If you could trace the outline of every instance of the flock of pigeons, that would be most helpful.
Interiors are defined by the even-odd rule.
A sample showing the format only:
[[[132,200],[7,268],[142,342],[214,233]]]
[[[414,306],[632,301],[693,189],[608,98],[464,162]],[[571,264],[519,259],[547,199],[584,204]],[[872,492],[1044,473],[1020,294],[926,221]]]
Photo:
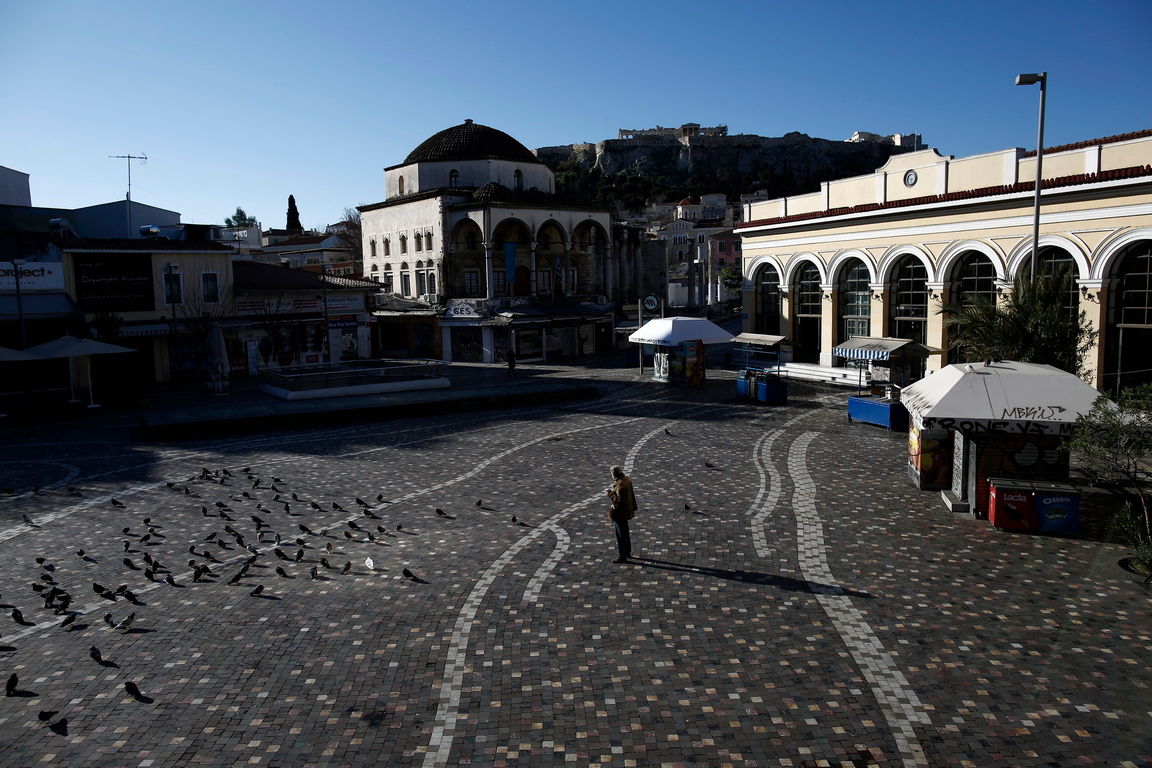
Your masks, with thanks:
[[[296,579],[290,569],[297,565],[306,566],[310,580],[325,579],[327,574],[348,575],[354,568],[351,559],[338,566],[334,542],[346,544],[382,544],[404,531],[402,523],[388,530],[375,510],[390,503],[380,493],[373,504],[356,496],[357,513],[314,530],[306,524],[283,519],[330,512],[349,513],[337,501],[330,502],[330,510],[315,500],[304,500],[294,492],[281,491],[285,480],[274,476],[268,484],[248,466],[237,476],[227,469],[210,470],[206,468],[183,482],[166,482],[167,489],[201,502],[200,515],[218,518],[224,525],[187,548],[189,571],[178,576],[149,551],[166,542],[163,527],[151,517],[143,517],[140,527],[122,526],[118,556],[127,576],[142,574],[149,583],[143,589],[158,588],[161,583],[183,589],[188,574],[192,583],[224,583],[234,586],[254,577],[253,567],[265,568],[259,561],[273,556],[279,563],[274,569],[278,578]],[[29,586],[45,609],[62,618],[57,627],[66,632],[87,629],[81,618],[91,612],[72,607],[74,583],[67,586],[57,580],[61,570],[46,557],[36,557],[40,577]],[[127,583],[113,588],[92,580],[91,591],[113,606],[123,600],[138,608],[146,605]],[[149,631],[135,628],[136,611],[117,617],[108,610],[102,620],[110,629],[128,633]],[[67,733],[67,719],[56,719],[60,711],[40,710],[39,720],[57,733]],[[152,703],[135,682],[127,680],[122,688],[137,701]],[[100,666],[119,668],[93,644],[87,654]],[[18,674],[12,673],[6,683],[6,696],[33,695],[20,691]],[[23,627],[35,626],[18,607],[11,607],[11,619]],[[95,564],[101,561],[83,548],[73,553],[84,564]],[[256,583],[248,594],[267,599],[264,583]],[[113,497],[109,503],[115,510],[128,512],[128,505]],[[247,532],[237,529],[244,517],[256,528]],[[402,574],[406,579],[422,582],[411,570],[403,567]],[[370,555],[363,562],[368,571],[378,570]],[[240,567],[225,579],[222,571],[238,562]],[[25,513],[23,523],[36,528],[36,523]],[[68,495],[81,496],[80,490],[70,486]],[[436,516],[453,519],[437,507]],[[218,493],[225,497],[213,501],[205,498]]]

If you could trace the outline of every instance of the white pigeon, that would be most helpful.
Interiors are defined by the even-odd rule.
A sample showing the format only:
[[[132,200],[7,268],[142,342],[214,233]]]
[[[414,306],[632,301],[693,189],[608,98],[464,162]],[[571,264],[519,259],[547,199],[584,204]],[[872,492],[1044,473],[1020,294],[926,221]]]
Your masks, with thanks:
[[[374,568],[374,562],[370,557],[365,560],[365,564],[366,566],[369,570],[373,570]]]

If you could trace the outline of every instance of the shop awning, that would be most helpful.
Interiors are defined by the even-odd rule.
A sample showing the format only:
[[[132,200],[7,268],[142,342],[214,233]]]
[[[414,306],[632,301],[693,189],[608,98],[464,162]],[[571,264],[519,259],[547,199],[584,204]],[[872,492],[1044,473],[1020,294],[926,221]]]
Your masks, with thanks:
[[[1060,426],[1074,423],[1078,415],[1089,411],[1100,393],[1075,375],[1047,365],[1003,361],[986,365],[982,363],[950,365],[905,388],[900,399],[918,425],[954,428],[1001,431],[1062,432]]]
[[[852,337],[852,338],[833,349],[833,354],[846,359],[859,360],[888,360],[894,357],[904,356],[913,357],[928,357],[934,350],[908,339],[884,337]]]
[[[781,335],[774,335],[750,333],[741,333],[735,337],[734,341],[739,344],[755,347],[774,347],[778,345],[787,338]]]
[[[719,344],[733,341],[733,335],[706,319],[690,317],[669,317],[651,320],[628,337],[629,342],[642,344],[671,345],[693,341],[698,341],[704,344]]]
[[[0,295],[0,320],[17,320],[22,314],[25,320],[66,319],[75,317],[78,313],[82,314],[79,308],[66,293],[42,293],[26,292],[21,294],[19,304],[15,293]]]

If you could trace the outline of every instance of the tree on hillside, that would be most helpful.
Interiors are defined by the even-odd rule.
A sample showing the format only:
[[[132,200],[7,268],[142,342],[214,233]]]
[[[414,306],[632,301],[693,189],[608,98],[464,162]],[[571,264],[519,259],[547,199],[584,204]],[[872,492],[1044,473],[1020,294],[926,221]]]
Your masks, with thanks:
[[[1086,312],[1068,307],[1073,281],[1071,270],[1065,269],[1055,273],[1043,273],[1035,282],[1022,272],[1017,275],[1010,295],[1002,302],[980,296],[967,296],[946,305],[939,311],[948,316],[945,325],[949,330],[950,347],[959,350],[963,358],[970,361],[992,358],[1049,365],[1079,375],[1083,373],[1088,352],[1095,343],[1098,333],[1090,324]]]
[[[290,232],[299,233],[303,230],[295,200],[293,195],[289,195],[288,202],[286,229]]]
[[[231,216],[225,218],[224,222],[226,227],[248,227],[257,225],[258,223],[255,217],[249,216],[242,207],[237,206],[235,213]]]

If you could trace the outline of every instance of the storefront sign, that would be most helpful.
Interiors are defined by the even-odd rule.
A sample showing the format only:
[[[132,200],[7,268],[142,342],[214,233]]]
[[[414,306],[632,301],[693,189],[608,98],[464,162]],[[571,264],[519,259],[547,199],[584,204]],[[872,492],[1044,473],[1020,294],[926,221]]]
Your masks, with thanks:
[[[360,325],[359,321],[355,318],[329,317],[327,325],[331,329],[341,329],[356,328]]]
[[[446,309],[446,317],[480,317],[475,300],[465,299],[448,299]]]
[[[27,262],[19,267],[19,287],[21,291],[51,291],[60,292],[64,290],[64,281],[62,264],[58,262],[45,263],[41,262]],[[0,292],[16,292],[16,276],[14,265],[9,262],[0,262]]]
[[[78,304],[88,313],[106,312],[155,311],[155,295],[152,276],[152,259],[151,254],[124,253],[123,254],[75,255],[73,259]]]
[[[326,303],[322,295],[309,294],[301,296],[285,295],[236,297],[236,315],[267,315],[318,314],[323,313],[325,306],[330,314],[342,314],[361,313],[365,311],[364,295],[329,295]]]

